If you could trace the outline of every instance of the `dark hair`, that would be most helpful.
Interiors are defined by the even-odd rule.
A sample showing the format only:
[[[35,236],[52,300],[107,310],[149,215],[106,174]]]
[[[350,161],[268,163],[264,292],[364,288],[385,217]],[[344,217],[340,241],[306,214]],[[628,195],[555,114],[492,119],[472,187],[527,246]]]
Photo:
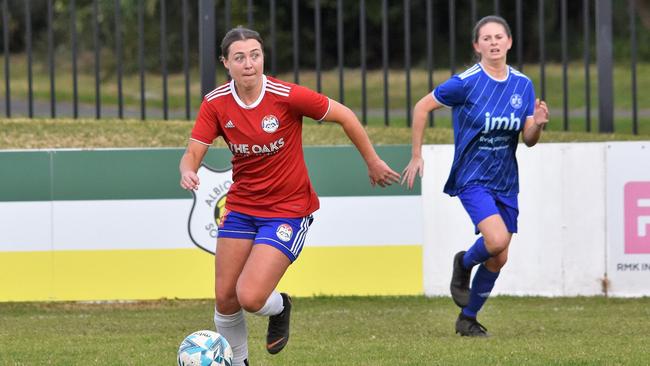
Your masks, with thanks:
[[[499,16],[495,15],[490,15],[484,17],[478,21],[475,25],[473,29],[472,36],[473,43],[478,42],[479,33],[481,28],[486,24],[491,23],[496,23],[501,24],[504,28],[508,37],[508,38],[512,38],[511,30],[508,24],[505,19]]]
[[[489,23],[496,23],[502,25],[508,37],[508,38],[512,38],[511,30],[508,24],[505,19],[499,16],[495,15],[490,15],[484,17],[478,21],[475,25],[473,29],[472,36],[472,42],[477,43],[478,41],[480,29],[485,25]],[[474,55],[475,61],[478,62],[481,60],[481,55],[475,52]]]
[[[223,39],[221,43],[221,48],[222,56],[219,58],[223,60],[228,57],[229,49],[230,46],[233,42],[246,40],[250,39],[254,39],[258,41],[263,48],[263,41],[259,33],[253,30],[244,27],[240,25],[227,32]]]

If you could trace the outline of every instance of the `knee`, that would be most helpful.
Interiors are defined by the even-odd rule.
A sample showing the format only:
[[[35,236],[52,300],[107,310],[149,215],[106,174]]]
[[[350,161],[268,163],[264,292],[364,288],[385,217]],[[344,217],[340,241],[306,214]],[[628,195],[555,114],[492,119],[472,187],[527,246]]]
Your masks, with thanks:
[[[493,233],[489,235],[484,235],[484,239],[485,241],[486,247],[492,256],[497,256],[508,248],[510,241],[510,235],[507,231],[501,232]]]
[[[241,307],[239,303],[235,294],[231,294],[221,293],[217,290],[215,301],[216,299],[216,308],[219,313],[224,314],[231,314],[237,312]]]
[[[486,267],[492,272],[498,272],[504,267],[507,262],[508,257],[507,252],[508,251],[504,251],[499,254],[499,255],[491,257],[488,261],[485,262]]]
[[[267,299],[253,291],[244,289],[237,289],[237,298],[239,303],[244,310],[248,312],[253,313],[259,311],[264,305]]]

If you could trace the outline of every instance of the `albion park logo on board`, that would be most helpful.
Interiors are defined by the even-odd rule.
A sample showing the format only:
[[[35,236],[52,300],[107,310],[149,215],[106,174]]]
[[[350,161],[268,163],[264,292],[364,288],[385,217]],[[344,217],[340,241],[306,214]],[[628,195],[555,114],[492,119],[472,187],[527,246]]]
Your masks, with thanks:
[[[232,184],[232,169],[219,171],[202,164],[197,173],[201,182],[197,191],[192,191],[194,201],[188,222],[188,228],[190,237],[196,246],[210,253],[214,254],[216,249],[216,243],[219,224],[223,218],[228,190]]]

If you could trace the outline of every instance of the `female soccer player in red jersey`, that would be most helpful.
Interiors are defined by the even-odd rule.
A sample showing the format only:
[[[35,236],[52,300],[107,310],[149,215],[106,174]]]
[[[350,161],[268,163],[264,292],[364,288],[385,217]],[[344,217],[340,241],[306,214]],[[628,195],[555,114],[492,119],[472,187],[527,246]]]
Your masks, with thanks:
[[[248,365],[247,331],[243,310],[262,316],[270,316],[267,337],[267,351],[273,354],[279,352],[288,342],[291,299],[286,293],[278,293],[275,289],[287,268],[300,254],[307,231],[313,219],[311,214],[319,208],[319,202],[309,179],[303,155],[301,134],[303,116],[340,124],[367,164],[370,183],[383,187],[399,181],[399,174],[391,169],[376,153],[365,131],[352,111],[343,105],[309,89],[264,75],[263,41],[257,32],[238,26],[226,34],[221,45],[222,55],[221,60],[233,79],[205,95],[186,151],[180,162],[181,188],[195,190],[200,182],[196,173],[209,147],[217,137],[222,136],[232,153],[233,183],[228,193],[224,218],[219,228],[215,259],[215,324],[219,332],[226,337],[234,350],[234,365]]]

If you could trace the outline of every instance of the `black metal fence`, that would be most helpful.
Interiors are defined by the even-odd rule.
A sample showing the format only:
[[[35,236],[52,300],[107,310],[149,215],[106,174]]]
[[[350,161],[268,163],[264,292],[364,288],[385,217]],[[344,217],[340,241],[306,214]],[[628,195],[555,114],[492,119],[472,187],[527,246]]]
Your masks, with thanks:
[[[193,119],[199,98],[228,77],[216,58],[220,37],[234,25],[241,24],[260,30],[265,39],[267,73],[280,74],[298,84],[307,73],[316,90],[323,91],[323,74],[337,74],[338,95],[330,90],[329,96],[345,103],[351,73],[359,77],[359,101],[350,102],[364,124],[410,125],[414,94],[412,72],[425,71],[427,92],[435,87],[435,74],[452,74],[471,63],[469,28],[480,17],[493,13],[503,15],[513,27],[514,44],[508,62],[535,78],[537,93],[543,99],[557,95],[548,95],[549,80],[548,67],[561,67],[561,98],[551,105],[554,117],[562,121],[558,129],[592,131],[592,99],[597,98],[599,132],[612,132],[620,109],[614,109],[614,65],[622,65],[629,71],[631,106],[623,111],[629,118],[629,132],[639,134],[639,112],[637,86],[637,5],[635,0],[626,0],[627,24],[615,24],[612,0],[583,0],[579,2],[580,14],[575,14],[577,3],[564,0],[509,1],[395,0],[345,2],[312,0],[308,2],[265,0],[234,2],[227,0],[84,0],[1,0],[4,66],[4,116],[96,118]],[[79,60],[92,53],[93,96],[80,96],[80,79]],[[571,107],[571,93],[577,92],[570,84],[569,75],[581,62],[583,71],[580,108]],[[623,41],[630,54],[615,64],[612,28],[624,29]],[[45,50],[35,54],[34,37],[35,21],[43,27],[43,10],[35,17],[34,5],[41,7],[46,1],[45,25],[36,42]],[[26,74],[19,91],[13,91],[17,61]],[[21,23],[21,47],[11,46],[16,34],[15,23]],[[391,74],[403,73],[403,86],[390,85]],[[92,43],[80,48],[79,36],[92,32]],[[35,81],[41,86],[43,77],[49,80],[49,90],[35,93]],[[380,105],[369,106],[368,95],[382,93]],[[548,29],[549,12],[557,16],[559,29]],[[160,101],[149,104],[149,89],[157,89]],[[404,105],[397,108],[391,100],[397,88]],[[144,20],[153,14],[158,15],[157,30]],[[597,71],[597,94],[592,96],[592,72]],[[181,60],[170,72],[170,55],[179,55]],[[138,44],[125,54],[125,42],[135,38]],[[146,63],[153,49],[158,51],[157,64]],[[183,101],[170,106],[170,89]],[[382,78],[381,83],[369,85],[369,73]],[[64,78],[59,75],[64,59],[70,64]],[[130,80],[128,92],[136,95],[125,99],[125,77]],[[183,81],[170,87],[168,79],[172,76]],[[152,45],[150,37],[158,33],[158,45]],[[62,33],[60,23],[69,24],[68,32]],[[103,71],[105,62],[112,65],[108,74]],[[138,65],[125,73],[124,64]],[[192,88],[191,80],[200,81],[200,87]],[[431,114],[428,125],[433,126],[437,123]],[[575,50],[582,48],[582,55],[577,58]],[[134,27],[126,17],[138,24]]]

